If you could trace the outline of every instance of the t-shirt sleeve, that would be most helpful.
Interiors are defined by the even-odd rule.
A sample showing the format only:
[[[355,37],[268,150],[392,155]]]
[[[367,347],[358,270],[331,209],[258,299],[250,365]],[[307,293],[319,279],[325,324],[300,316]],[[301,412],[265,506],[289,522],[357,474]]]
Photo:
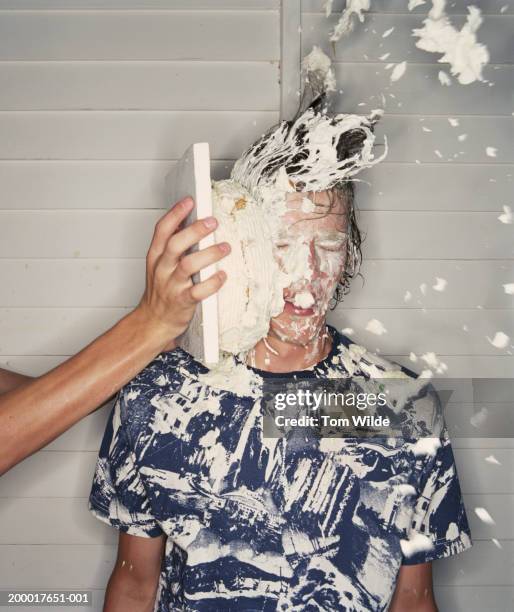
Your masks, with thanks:
[[[128,432],[121,419],[121,406],[123,399],[123,389],[118,396],[107,423],[100,449],[89,499],[89,509],[96,518],[128,534],[143,537],[157,537],[163,533],[151,511],[150,504],[136,465],[134,452],[129,442]]]
[[[473,543],[463,501],[451,443],[445,424],[440,437],[421,441],[427,450],[433,443],[433,460],[427,461],[427,467],[421,478],[419,493],[406,539],[401,540],[402,565],[411,565],[429,562],[439,558],[455,555],[471,547]]]

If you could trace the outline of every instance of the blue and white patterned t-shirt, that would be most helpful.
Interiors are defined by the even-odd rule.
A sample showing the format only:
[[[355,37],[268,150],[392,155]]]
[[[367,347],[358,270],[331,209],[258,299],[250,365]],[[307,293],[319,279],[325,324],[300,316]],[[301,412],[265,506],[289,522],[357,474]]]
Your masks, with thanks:
[[[141,537],[167,536],[155,606],[156,611],[262,612],[275,611],[386,611],[393,592],[401,564],[416,564],[459,553],[473,545],[447,430],[431,452],[423,452],[399,438],[377,439],[345,438],[329,442],[317,439],[305,445],[288,444],[287,438],[270,439],[263,436],[261,404],[257,399],[205,385],[200,375],[207,370],[180,348],[160,355],[121,391],[110,416],[100,450],[88,507],[96,517],[124,532]],[[297,377],[343,377],[394,365],[353,344],[350,339],[329,328],[334,342],[329,356],[311,369],[290,374]],[[272,378],[273,373],[251,370]],[[410,377],[416,374],[402,368]]]

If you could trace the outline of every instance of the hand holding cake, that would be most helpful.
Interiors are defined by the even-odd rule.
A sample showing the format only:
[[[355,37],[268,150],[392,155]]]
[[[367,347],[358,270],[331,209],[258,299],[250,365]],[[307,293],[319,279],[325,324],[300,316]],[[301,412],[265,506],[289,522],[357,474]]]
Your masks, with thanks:
[[[192,198],[185,198],[157,223],[146,261],[146,288],[140,303],[135,309],[79,352],[49,372],[35,379],[0,369],[0,475],[26,457],[47,444],[104,403],[159,353],[175,346],[175,340],[188,326],[197,303],[218,290],[223,283],[224,273],[218,272],[203,282],[193,286],[191,276],[200,269],[223,258],[230,250],[228,245],[217,245],[189,254],[185,253],[203,237],[213,232],[217,224],[216,219],[201,219],[184,229],[179,228],[193,207]]]

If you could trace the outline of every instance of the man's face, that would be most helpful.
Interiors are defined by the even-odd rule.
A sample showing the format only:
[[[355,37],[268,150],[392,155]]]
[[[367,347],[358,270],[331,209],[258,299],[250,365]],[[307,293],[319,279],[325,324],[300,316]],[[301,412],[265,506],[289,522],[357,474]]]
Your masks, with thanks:
[[[305,345],[314,339],[324,327],[326,312],[344,268],[346,260],[347,218],[345,203],[332,196],[333,202],[331,210],[328,191],[323,192],[287,193],[287,210],[281,218],[279,234],[274,246],[274,255],[281,269],[291,276],[292,282],[284,291],[285,308],[281,314],[271,319],[269,334],[292,344]]]

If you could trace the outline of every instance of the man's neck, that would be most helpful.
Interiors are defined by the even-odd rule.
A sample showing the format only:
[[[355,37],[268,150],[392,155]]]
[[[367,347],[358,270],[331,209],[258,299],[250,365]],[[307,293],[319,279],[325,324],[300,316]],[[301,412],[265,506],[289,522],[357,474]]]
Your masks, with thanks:
[[[268,336],[256,344],[249,355],[248,364],[261,370],[279,373],[296,371],[306,369],[318,363],[327,357],[331,350],[333,341],[327,327],[323,327],[323,331],[305,345],[296,344],[284,341],[275,336]]]

